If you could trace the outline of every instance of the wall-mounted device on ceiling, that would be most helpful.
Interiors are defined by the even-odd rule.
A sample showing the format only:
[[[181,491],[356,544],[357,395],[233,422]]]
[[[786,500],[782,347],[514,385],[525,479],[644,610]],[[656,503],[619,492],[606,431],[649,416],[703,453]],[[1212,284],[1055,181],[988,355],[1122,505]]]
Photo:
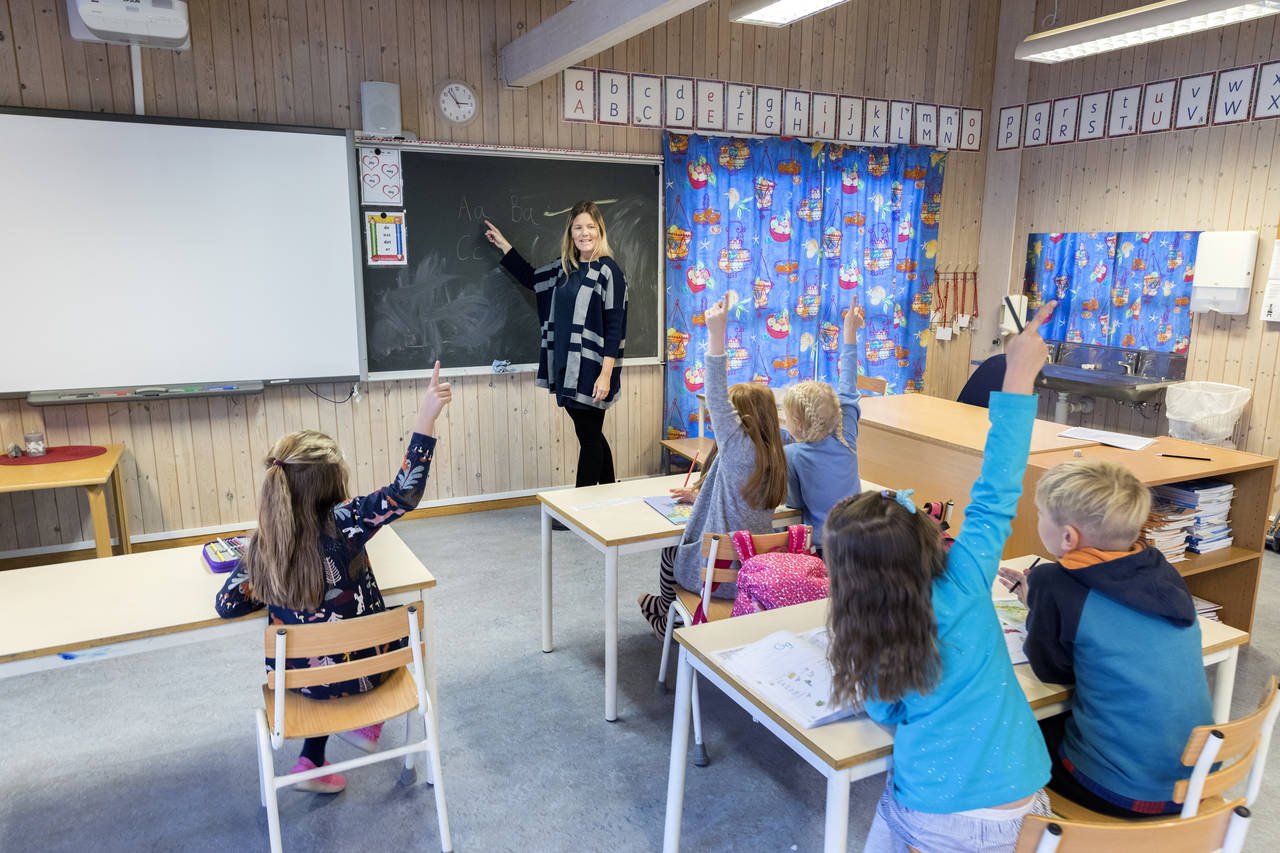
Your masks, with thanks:
[[[70,32],[73,38],[81,41],[178,50],[190,49],[190,31],[187,4],[186,0],[66,0]]]

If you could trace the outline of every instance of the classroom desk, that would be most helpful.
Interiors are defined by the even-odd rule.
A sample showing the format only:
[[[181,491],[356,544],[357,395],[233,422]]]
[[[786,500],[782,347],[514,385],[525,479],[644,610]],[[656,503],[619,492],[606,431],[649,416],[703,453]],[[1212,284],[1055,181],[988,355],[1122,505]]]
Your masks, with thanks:
[[[631,480],[610,484],[542,492],[537,495],[541,508],[541,647],[544,652],[552,652],[552,518],[561,521],[582,539],[604,554],[605,692],[605,720],[616,721],[618,614],[618,562],[621,555],[656,551],[679,542],[685,527],[674,524],[643,502],[643,497],[666,496],[671,488],[682,485],[687,475],[677,475]],[[781,506],[775,516],[775,523],[793,523],[799,520],[799,511]],[[645,570],[657,571],[657,560]]]
[[[827,778],[824,851],[846,851],[850,783],[887,770],[892,765],[892,731],[873,722],[864,715],[811,729],[802,728],[722,667],[714,653],[753,642],[781,629],[800,633],[825,624],[829,602],[824,600],[677,629],[674,634],[680,646],[670,760],[663,853],[675,853],[679,848],[691,711],[691,684],[695,671],[725,694]],[[1217,622],[1200,619],[1205,665],[1218,664],[1214,698],[1214,718],[1218,723],[1228,719],[1238,648],[1249,639],[1247,634]],[[1014,667],[1019,682],[1038,720],[1063,712],[1069,705],[1070,688],[1039,682],[1024,663]],[[1025,563],[1029,558],[1002,561],[1007,565]]]
[[[231,620],[218,617],[213,602],[227,575],[211,573],[205,566],[199,545],[0,572],[0,678],[188,643],[212,641],[231,634],[263,633],[266,610]],[[366,549],[388,606],[421,601],[428,626],[432,625],[428,590],[436,585],[435,578],[390,527],[370,538]],[[434,709],[436,696],[435,642],[428,641],[424,663]]]
[[[1278,459],[1164,436],[1143,450],[1133,451],[1100,445],[1082,450],[1084,458],[1103,459],[1125,465],[1147,486],[1205,478],[1230,482],[1235,486],[1230,513],[1233,541],[1230,547],[1205,554],[1186,553],[1187,559],[1174,564],[1194,594],[1222,605],[1221,621],[1246,632],[1251,631],[1264,551],[1265,533]],[[1058,451],[1032,455],[1024,481],[1024,494],[1005,553],[1029,553],[1040,550],[1032,495],[1041,475],[1056,465],[1074,457],[1070,451]],[[1156,455],[1160,453],[1207,457],[1210,461],[1188,460]]]
[[[97,557],[108,557],[113,555],[104,486],[110,480],[118,533],[124,555],[132,552],[128,530],[128,518],[125,506],[119,461],[124,449],[124,444],[106,444],[106,453],[79,460],[28,465],[0,466],[0,492],[10,492],[69,487],[83,487],[86,492],[92,519]]]
[[[857,447],[861,474],[874,480],[895,483],[898,488],[913,488],[915,501],[954,500],[951,527],[960,528],[971,487],[980,472],[989,422],[987,409],[923,394],[906,394],[863,399]],[[1037,419],[1032,429],[1031,455],[1065,450],[1069,457],[1073,449],[1096,445],[1092,442],[1057,437],[1057,433],[1067,429],[1064,425]],[[1005,551],[1005,555],[1024,554],[1040,548],[1036,546]],[[1031,530],[1035,531],[1034,502],[1030,503]],[[1024,503],[1019,503],[1019,514],[1025,511]]]

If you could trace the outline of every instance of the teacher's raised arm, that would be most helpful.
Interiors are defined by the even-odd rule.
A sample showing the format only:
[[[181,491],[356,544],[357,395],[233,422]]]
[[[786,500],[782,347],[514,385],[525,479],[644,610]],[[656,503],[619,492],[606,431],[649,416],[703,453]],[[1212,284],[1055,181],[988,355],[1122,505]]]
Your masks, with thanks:
[[[504,254],[500,264],[521,284],[534,291],[540,326],[540,349],[537,384],[548,389],[572,419],[580,445],[576,485],[583,486],[612,482],[616,479],[611,451],[602,431],[605,410],[618,398],[626,330],[628,296],[624,274],[609,246],[604,219],[599,207],[592,201],[578,201],[568,210],[558,259],[535,269],[519,254],[496,226],[486,219],[484,237]]]

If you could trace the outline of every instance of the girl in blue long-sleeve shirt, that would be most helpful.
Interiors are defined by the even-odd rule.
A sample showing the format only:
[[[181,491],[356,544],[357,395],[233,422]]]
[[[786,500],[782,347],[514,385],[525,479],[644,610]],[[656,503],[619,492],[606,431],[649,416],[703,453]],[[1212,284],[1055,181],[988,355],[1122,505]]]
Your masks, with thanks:
[[[894,761],[864,851],[904,851],[907,845],[932,853],[1013,851],[1024,814],[1048,812],[1042,787],[1050,776],[1050,762],[1036,723],[1014,673],[991,598],[991,589],[1019,498],[1036,408],[1033,384],[1048,351],[1037,331],[1055,306],[1049,302],[1008,346],[1004,393],[992,394],[989,431],[981,474],[972,489],[962,532],[949,552],[944,551],[940,531],[902,492],[867,492],[839,503],[828,516],[824,539],[831,582],[830,654],[837,700],[859,698],[873,721],[895,726]]]

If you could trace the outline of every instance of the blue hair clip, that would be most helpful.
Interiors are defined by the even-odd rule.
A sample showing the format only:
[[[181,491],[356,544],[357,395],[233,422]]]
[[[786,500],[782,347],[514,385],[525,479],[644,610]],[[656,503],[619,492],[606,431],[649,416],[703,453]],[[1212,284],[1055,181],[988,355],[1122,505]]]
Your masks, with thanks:
[[[886,489],[881,492],[883,497],[893,499],[912,514],[916,514],[917,509],[914,503],[911,499],[914,490],[910,489],[900,490],[890,490]]]

